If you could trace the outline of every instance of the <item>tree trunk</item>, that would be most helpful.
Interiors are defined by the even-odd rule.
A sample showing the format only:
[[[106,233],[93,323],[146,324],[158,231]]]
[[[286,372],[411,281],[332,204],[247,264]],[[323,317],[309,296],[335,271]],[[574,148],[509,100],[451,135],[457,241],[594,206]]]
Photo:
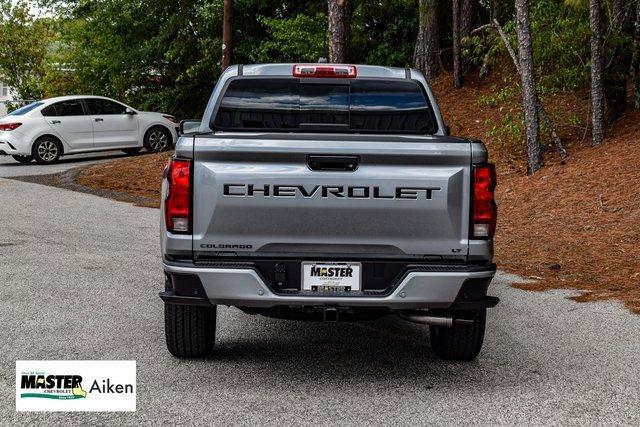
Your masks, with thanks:
[[[473,29],[476,18],[476,14],[477,10],[478,0],[462,0],[460,12],[460,33],[462,38],[468,37]]]
[[[502,7],[499,0],[490,0],[489,4],[490,10],[490,17],[491,21],[495,20],[500,21],[502,17],[503,13]]]
[[[471,31],[471,34],[486,30],[488,28],[492,28],[496,30],[501,38],[513,62],[518,74],[522,80],[522,69],[518,58],[510,43],[506,34],[497,19],[494,19],[491,23],[483,25]],[[566,150],[563,145],[561,140],[556,131],[554,123],[541,101],[537,98],[537,110],[540,116],[548,128],[552,138],[561,158],[565,158],[567,154]],[[488,60],[488,53],[485,57],[483,66],[480,71],[480,78],[484,77],[488,71],[486,69],[486,64]]]
[[[537,93],[535,85],[532,42],[531,37],[531,26],[529,12],[529,0],[515,0],[516,12],[516,27],[518,39],[519,62],[520,66],[522,85],[523,108],[525,129],[527,161],[528,165],[528,173],[533,174],[542,167],[542,151],[539,136],[539,128],[538,105]]]
[[[612,14],[611,19],[611,26],[616,32],[620,32],[626,20],[626,16],[627,12],[625,2],[626,4],[626,0],[612,0],[611,11]]]
[[[454,87],[457,89],[462,87],[462,70],[461,47],[461,42],[460,13],[461,15],[460,4],[461,0],[452,0],[453,8],[452,7],[453,20],[452,26],[453,32],[453,44],[452,48],[453,56],[453,75]]]
[[[636,109],[640,108],[640,0],[636,0],[635,5],[634,30],[632,59],[631,70],[631,79],[633,90],[633,98],[634,108]]]
[[[233,24],[234,4],[234,0],[224,0],[223,7],[223,25],[221,69],[223,71],[231,64],[233,53]]]
[[[606,109],[609,123],[615,121],[624,113],[627,104],[626,93],[626,80],[631,59],[630,54],[630,50],[620,41],[625,37],[624,28],[628,15],[628,4],[626,0],[612,0],[611,5],[611,25],[610,32],[614,37],[610,38],[614,42],[611,60],[605,68],[604,80]]]
[[[589,4],[590,14],[591,38],[591,92],[592,132],[593,144],[597,145],[601,143],[604,137],[604,117],[605,101],[603,80],[603,37],[602,12],[600,4],[600,0],[590,0]]]
[[[349,22],[347,0],[328,0],[328,12],[329,52],[329,62],[336,63],[343,63],[347,61],[348,29]]]
[[[438,9],[438,0],[419,0],[419,28],[414,51],[413,60],[413,65],[423,71],[428,80],[436,76],[440,73],[439,61],[438,56],[440,47],[439,42]]]

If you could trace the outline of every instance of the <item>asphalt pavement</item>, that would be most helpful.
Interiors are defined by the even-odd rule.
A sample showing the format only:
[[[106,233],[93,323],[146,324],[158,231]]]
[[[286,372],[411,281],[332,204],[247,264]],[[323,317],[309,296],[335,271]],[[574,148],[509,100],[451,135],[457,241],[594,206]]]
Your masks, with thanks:
[[[11,425],[68,424],[254,424],[378,424],[539,424],[588,425],[593,424],[640,425],[640,319],[616,303],[577,303],[566,299],[567,292],[533,293],[507,286],[515,277],[499,274],[490,290],[503,301],[488,314],[487,338],[478,360],[471,362],[443,362],[430,353],[428,328],[389,317],[375,322],[330,324],[294,322],[246,315],[233,308],[218,309],[217,355],[203,360],[176,360],[165,350],[162,305],[157,295],[163,286],[158,233],[159,212],[81,193],[0,178],[0,421]],[[15,413],[15,363],[16,359],[133,359],[137,361],[137,413]]]
[[[46,175],[55,173],[64,172],[70,169],[88,164],[103,162],[113,160],[122,157],[129,156],[121,151],[107,151],[105,152],[80,154],[62,157],[59,162],[51,165],[40,165],[33,161],[27,164],[22,164],[16,161],[10,156],[0,156],[0,177],[13,177],[35,175]]]

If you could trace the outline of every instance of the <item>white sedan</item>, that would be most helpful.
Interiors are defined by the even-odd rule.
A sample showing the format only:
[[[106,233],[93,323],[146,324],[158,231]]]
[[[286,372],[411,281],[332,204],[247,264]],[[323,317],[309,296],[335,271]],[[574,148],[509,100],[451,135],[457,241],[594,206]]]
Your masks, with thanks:
[[[143,148],[150,152],[158,152],[171,148],[177,139],[178,124],[173,116],[160,113],[138,111],[115,100],[96,96],[63,96],[35,102],[18,109],[0,119],[0,155],[11,155],[16,160],[22,163],[27,163],[33,160],[41,164],[50,164],[56,162],[61,156],[82,153],[111,150],[121,150],[130,154],[135,154]]]

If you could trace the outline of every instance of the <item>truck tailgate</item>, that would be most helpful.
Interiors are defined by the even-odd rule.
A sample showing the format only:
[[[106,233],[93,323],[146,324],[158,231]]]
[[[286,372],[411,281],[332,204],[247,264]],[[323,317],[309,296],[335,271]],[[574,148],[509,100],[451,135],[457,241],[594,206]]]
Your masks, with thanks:
[[[438,258],[465,258],[468,251],[471,145],[468,141],[444,137],[366,135],[240,134],[219,134],[212,136],[198,136],[194,141],[193,250],[197,253],[266,253],[310,254],[414,255]],[[352,170],[340,169],[351,160],[355,163]]]

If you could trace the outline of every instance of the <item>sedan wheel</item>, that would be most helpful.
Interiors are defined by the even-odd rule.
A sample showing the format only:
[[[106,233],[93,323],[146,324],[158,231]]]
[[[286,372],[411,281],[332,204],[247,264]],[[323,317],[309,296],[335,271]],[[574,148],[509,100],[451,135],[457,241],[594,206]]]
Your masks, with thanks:
[[[144,145],[146,150],[154,153],[163,151],[167,149],[170,145],[171,137],[167,130],[163,128],[157,127],[149,130],[145,136]]]
[[[60,157],[62,153],[61,145],[58,141],[48,138],[43,138],[38,140],[34,143],[33,150],[33,156],[37,163],[42,164],[51,164],[56,162]]]

